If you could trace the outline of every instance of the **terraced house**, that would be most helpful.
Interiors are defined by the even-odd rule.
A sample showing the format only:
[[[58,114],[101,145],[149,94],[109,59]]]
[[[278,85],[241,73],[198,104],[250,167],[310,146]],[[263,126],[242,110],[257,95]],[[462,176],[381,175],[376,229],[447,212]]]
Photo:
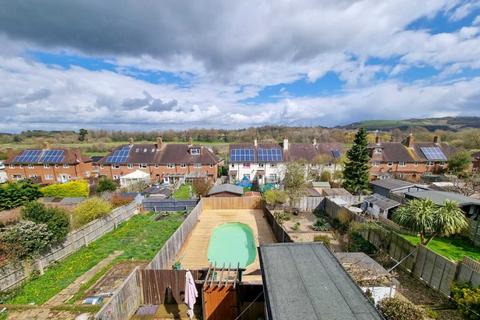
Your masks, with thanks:
[[[165,182],[171,183],[184,178],[188,180],[199,178],[207,178],[212,180],[216,180],[218,173],[218,168],[219,160],[209,148],[199,145],[194,145],[191,141],[187,144],[169,144],[163,143],[161,138],[157,138],[156,144],[134,144],[132,139],[129,144],[120,146],[115,149],[107,156],[96,162],[95,169],[99,176],[105,176],[115,180],[119,180],[121,176],[140,170],[149,174],[152,181]]]
[[[415,143],[414,137],[411,133],[406,139],[404,143],[396,142],[381,142],[377,136],[375,143],[369,146],[371,161],[371,167],[370,172],[372,179],[399,178],[414,181],[418,181],[423,174],[435,174],[444,172],[447,168],[448,157],[456,151],[455,148],[445,143],[440,142],[438,137],[435,137],[433,141],[429,143]]]
[[[93,175],[92,160],[88,157],[82,155],[79,149],[56,148],[51,149],[47,143],[40,149],[26,149],[14,154],[12,149],[7,150],[8,158],[5,162],[7,176],[9,181],[16,181],[26,179],[31,179],[37,182],[45,184],[61,183],[79,179],[88,179]]]
[[[283,144],[273,143],[259,143],[256,138],[253,143],[231,144],[229,148],[229,175],[231,183],[245,179],[257,183],[261,185],[267,183],[279,183],[284,177],[287,162],[294,161],[304,163],[307,171],[309,169],[333,171],[338,170],[338,161],[343,151],[343,146],[339,143],[319,143],[315,140],[311,143],[289,143],[288,139],[283,139]]]

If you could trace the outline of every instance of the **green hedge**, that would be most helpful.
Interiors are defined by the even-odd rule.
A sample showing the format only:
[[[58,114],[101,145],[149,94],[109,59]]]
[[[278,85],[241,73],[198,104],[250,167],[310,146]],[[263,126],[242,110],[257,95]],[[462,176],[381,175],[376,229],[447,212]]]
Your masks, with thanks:
[[[70,197],[88,197],[89,193],[89,185],[87,181],[82,180],[78,181],[71,181],[66,183],[60,184],[55,184],[41,188],[40,190],[43,195],[49,197],[57,197],[61,198]]]
[[[42,196],[42,194],[39,190],[38,184],[36,185],[27,180],[16,182],[10,182],[4,185],[0,186],[0,210],[6,210],[18,207],[28,202],[36,199]]]

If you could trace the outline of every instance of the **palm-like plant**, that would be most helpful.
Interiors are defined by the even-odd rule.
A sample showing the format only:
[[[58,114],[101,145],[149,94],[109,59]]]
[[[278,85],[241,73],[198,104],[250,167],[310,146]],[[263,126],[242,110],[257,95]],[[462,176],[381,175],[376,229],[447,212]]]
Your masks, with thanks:
[[[405,205],[398,209],[393,216],[393,220],[404,227],[419,234],[421,244],[426,245],[436,236],[447,236],[458,233],[469,227],[463,212],[455,202],[447,200],[442,208],[437,206],[430,200],[426,199],[417,199],[410,201]]]

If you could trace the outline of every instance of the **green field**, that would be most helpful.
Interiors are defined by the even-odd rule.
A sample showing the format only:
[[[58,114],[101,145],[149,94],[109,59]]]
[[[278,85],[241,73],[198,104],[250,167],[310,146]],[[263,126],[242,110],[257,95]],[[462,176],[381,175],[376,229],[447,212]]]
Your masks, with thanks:
[[[37,305],[43,304],[70,284],[78,277],[93,267],[116,250],[124,253],[116,259],[117,262],[123,260],[151,260],[181,223],[183,219],[183,214],[177,212],[162,220],[155,221],[152,214],[136,215],[126,222],[122,223],[118,228],[64,259],[46,270],[44,275],[29,281],[16,292],[14,297],[5,302],[12,304],[28,304],[33,303]]]
[[[468,239],[458,238],[443,238],[439,237],[434,239],[426,246],[433,251],[451,260],[456,261],[461,261],[465,255],[475,260],[480,261],[480,248],[474,246]],[[416,245],[420,242],[418,236],[406,235],[402,234],[401,236],[408,240],[412,244]]]

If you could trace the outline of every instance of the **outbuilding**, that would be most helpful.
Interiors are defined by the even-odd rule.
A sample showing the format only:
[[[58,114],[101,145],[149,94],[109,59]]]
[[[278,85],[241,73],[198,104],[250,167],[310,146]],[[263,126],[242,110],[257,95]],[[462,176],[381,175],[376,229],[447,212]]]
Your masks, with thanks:
[[[210,189],[208,193],[208,197],[241,197],[244,193],[243,188],[240,186],[235,185],[231,184],[222,184],[220,185],[216,185]]]

